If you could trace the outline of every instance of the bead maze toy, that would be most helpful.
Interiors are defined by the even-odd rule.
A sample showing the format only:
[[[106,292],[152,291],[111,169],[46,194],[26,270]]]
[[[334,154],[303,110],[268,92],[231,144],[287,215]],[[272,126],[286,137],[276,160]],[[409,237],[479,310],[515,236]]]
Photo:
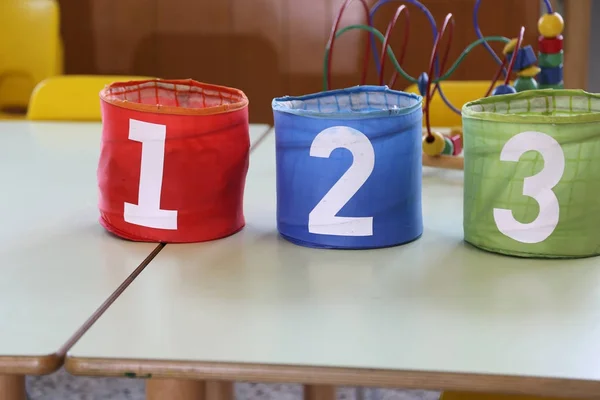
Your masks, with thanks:
[[[437,93],[449,109],[461,116],[461,111],[444,94],[442,82],[449,79],[455,70],[476,46],[483,45],[498,65],[498,69],[491,81],[488,90],[480,97],[485,97],[510,94],[531,90],[551,88],[556,89],[563,88],[563,53],[562,49],[564,24],[562,16],[553,10],[550,0],[544,0],[546,13],[538,19],[538,30],[540,34],[538,44],[539,62],[532,46],[522,43],[526,27],[521,27],[517,37],[513,39],[500,36],[490,36],[484,37],[479,26],[478,17],[481,0],[475,2],[473,14],[473,24],[477,40],[467,46],[454,63],[446,70],[447,61],[454,30],[454,19],[451,13],[447,14],[439,31],[431,12],[423,4],[416,0],[379,0],[370,9],[365,0],[360,0],[367,16],[367,24],[356,24],[339,29],[340,22],[345,9],[353,0],[346,0],[341,7],[333,26],[325,51],[324,61],[323,90],[329,90],[331,82],[331,66],[335,40],[346,32],[353,30],[368,31],[369,37],[366,48],[361,84],[366,84],[371,49],[379,78],[379,84],[384,85],[385,55],[395,68],[389,84],[390,89],[394,87],[399,75],[412,84],[418,84],[419,92],[424,98],[424,107],[425,133],[423,137],[423,165],[455,169],[462,169],[464,164],[461,156],[463,145],[463,137],[461,127],[454,127],[447,135],[431,130],[429,107],[432,99]],[[434,39],[428,69],[417,78],[410,76],[402,67],[409,37],[409,10],[405,4],[412,5],[425,14],[431,26]],[[372,26],[373,17],[381,6],[392,2],[407,3],[399,5],[384,34]],[[397,57],[388,43],[400,16],[404,16],[405,26],[403,43]],[[501,58],[490,46],[491,41],[505,43]],[[441,39],[448,34],[448,44],[444,52],[440,50]],[[382,44],[382,52],[378,54],[376,39]],[[510,80],[513,73],[517,77],[511,86]],[[501,84],[495,85],[501,77]]]
[[[498,36],[484,37],[478,25],[478,11],[482,0],[475,1],[473,22],[477,39],[464,49],[456,61],[447,69],[450,44],[441,50],[441,39],[447,35],[451,44],[454,30],[454,19],[451,13],[446,16],[439,31],[429,10],[417,0],[379,0],[370,9],[365,0],[361,2],[367,16],[367,25],[357,24],[338,29],[343,12],[352,0],[346,0],[339,11],[325,50],[322,97],[330,93],[331,63],[336,38],[348,31],[358,29],[368,33],[361,85],[353,89],[358,91],[365,86],[371,50],[379,75],[379,84],[383,87],[386,55],[395,69],[388,86],[393,89],[399,76],[416,85],[423,99],[424,132],[418,152],[424,165],[464,170],[464,240],[484,250],[512,256],[543,258],[571,258],[591,256],[599,254],[598,227],[600,223],[600,208],[595,206],[600,187],[600,165],[598,153],[600,146],[600,96],[580,91],[564,90],[562,78],[563,58],[562,47],[564,20],[553,9],[549,0],[545,0],[546,13],[538,19],[539,40],[537,57],[533,47],[523,42],[526,27],[521,27],[515,39]],[[458,109],[444,94],[443,85],[474,47],[484,45],[499,66],[487,90],[480,99],[467,102]],[[409,75],[402,67],[408,36],[409,11],[406,4],[415,6],[428,17],[433,33],[434,41],[427,69],[416,78]],[[432,130],[430,106],[434,95],[439,95],[445,104],[462,118],[463,125],[445,134]],[[399,5],[384,34],[373,27],[373,16],[381,5],[393,1],[403,3]],[[397,57],[389,45],[390,36],[401,16],[405,18],[404,42]],[[366,214],[367,206],[351,210],[356,215],[372,215],[380,210],[372,207]],[[491,41],[503,43],[502,55],[495,54],[490,45]],[[389,172],[388,182],[394,181],[394,172]],[[380,55],[377,49],[376,40],[382,44]],[[398,124],[396,131],[403,132],[403,126]],[[378,136],[376,132],[370,132],[370,139]],[[300,124],[295,124],[297,129],[308,128]],[[381,163],[391,162],[388,155]],[[415,187],[405,187],[409,193]],[[337,125],[350,124],[345,120]],[[349,120],[356,117],[348,113]]]
[[[98,173],[100,224],[107,230],[125,239],[168,243],[185,243],[206,241],[228,236],[242,229],[245,224],[243,209],[243,197],[249,162],[250,143],[248,117],[248,99],[241,90],[187,80],[169,80],[151,79],[146,80],[111,83],[100,92],[103,129]]]

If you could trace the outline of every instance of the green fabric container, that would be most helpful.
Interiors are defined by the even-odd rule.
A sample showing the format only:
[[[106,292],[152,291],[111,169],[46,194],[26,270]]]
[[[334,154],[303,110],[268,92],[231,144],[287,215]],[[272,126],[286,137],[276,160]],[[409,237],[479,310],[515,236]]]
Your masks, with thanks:
[[[465,104],[462,110],[464,145],[464,233],[466,241],[480,248],[497,253],[526,257],[551,258],[573,258],[597,255],[600,251],[600,95],[590,94],[580,90],[550,90],[527,91],[508,95],[489,97]]]

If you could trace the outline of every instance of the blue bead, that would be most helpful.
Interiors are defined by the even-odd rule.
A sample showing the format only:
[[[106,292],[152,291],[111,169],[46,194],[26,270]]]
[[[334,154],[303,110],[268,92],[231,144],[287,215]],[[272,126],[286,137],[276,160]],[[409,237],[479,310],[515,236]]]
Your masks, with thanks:
[[[516,93],[516,89],[513,87],[509,85],[498,85],[492,92],[492,96],[501,95],[511,94]]]
[[[421,95],[421,96],[425,96],[426,95],[429,78],[427,73],[424,72],[419,76],[418,81],[418,88]]]
[[[563,66],[551,68],[544,67],[541,70],[537,77],[538,83],[546,85],[553,85],[558,84],[563,81]]]
[[[537,62],[537,58],[533,49],[529,44],[527,47],[521,48],[517,54],[517,57],[515,61],[514,68],[513,66],[514,71],[519,71],[529,67],[533,65]]]

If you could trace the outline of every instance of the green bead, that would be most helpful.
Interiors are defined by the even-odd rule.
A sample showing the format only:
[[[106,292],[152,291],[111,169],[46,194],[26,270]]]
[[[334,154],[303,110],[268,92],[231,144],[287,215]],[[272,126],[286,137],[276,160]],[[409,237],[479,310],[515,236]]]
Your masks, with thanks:
[[[558,84],[541,84],[539,85],[539,89],[564,89],[564,83],[562,82]]]
[[[560,53],[550,54],[539,53],[538,62],[539,67],[557,67],[562,65],[564,60],[564,53],[561,49]]]
[[[530,90],[534,90],[538,88],[538,84],[536,80],[532,77],[519,77],[515,80],[514,85],[514,87],[518,93],[519,92]]]
[[[454,150],[454,145],[452,141],[447,137],[445,135],[444,139],[445,143],[445,146],[442,152],[443,155],[452,155]]]

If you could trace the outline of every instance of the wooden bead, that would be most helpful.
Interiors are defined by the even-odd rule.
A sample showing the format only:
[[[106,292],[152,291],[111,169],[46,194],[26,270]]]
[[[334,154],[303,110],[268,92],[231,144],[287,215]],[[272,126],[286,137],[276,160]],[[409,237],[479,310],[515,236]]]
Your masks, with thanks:
[[[515,63],[513,67],[514,71],[518,71],[523,70],[537,63],[537,58],[533,49],[531,45],[526,46],[526,47],[519,49]]]
[[[518,72],[517,71],[517,76],[522,77],[533,77],[537,76],[540,72],[541,70],[538,66],[534,65],[525,69]]]
[[[541,67],[557,67],[562,65],[564,61],[564,53],[562,49],[560,52],[552,54],[539,53],[538,65]]]
[[[528,90],[534,90],[538,88],[538,84],[534,77],[518,77],[514,82],[514,86],[517,92],[520,92]]]
[[[515,48],[518,41],[516,38],[511,40],[504,46],[503,50],[503,54],[506,55],[507,55],[513,52]]]
[[[538,77],[538,82],[541,84],[558,84],[563,81],[563,70],[562,66],[560,67],[546,68],[542,68]]]
[[[461,134],[451,135],[450,138],[453,144],[453,156],[457,156],[460,155],[463,149],[463,141],[462,132]]]
[[[463,130],[461,126],[456,126],[451,128],[448,137],[452,137],[458,135],[462,138],[463,134]]]
[[[422,142],[423,148],[424,153],[430,156],[436,156],[441,155],[445,147],[445,141],[444,137],[441,133],[437,132],[431,132],[431,138],[429,135],[425,135]]]
[[[561,35],[564,29],[564,21],[562,16],[559,13],[555,12],[550,14],[545,14],[540,17],[538,21],[538,30],[541,35],[547,38],[553,38]]]
[[[554,54],[560,52],[563,48],[563,37],[564,36],[560,35],[554,38],[546,38],[542,36],[538,37],[539,52],[546,54]]]
[[[492,96],[501,95],[513,94],[517,92],[516,91],[515,88],[509,85],[506,85],[502,84],[493,89],[492,94]]]
[[[445,145],[445,146],[442,152],[443,155],[452,155],[454,151],[454,147],[453,143],[450,139],[449,137],[444,137]]]
[[[426,95],[429,78],[427,73],[424,72],[419,76],[417,85],[421,96],[425,97]]]

